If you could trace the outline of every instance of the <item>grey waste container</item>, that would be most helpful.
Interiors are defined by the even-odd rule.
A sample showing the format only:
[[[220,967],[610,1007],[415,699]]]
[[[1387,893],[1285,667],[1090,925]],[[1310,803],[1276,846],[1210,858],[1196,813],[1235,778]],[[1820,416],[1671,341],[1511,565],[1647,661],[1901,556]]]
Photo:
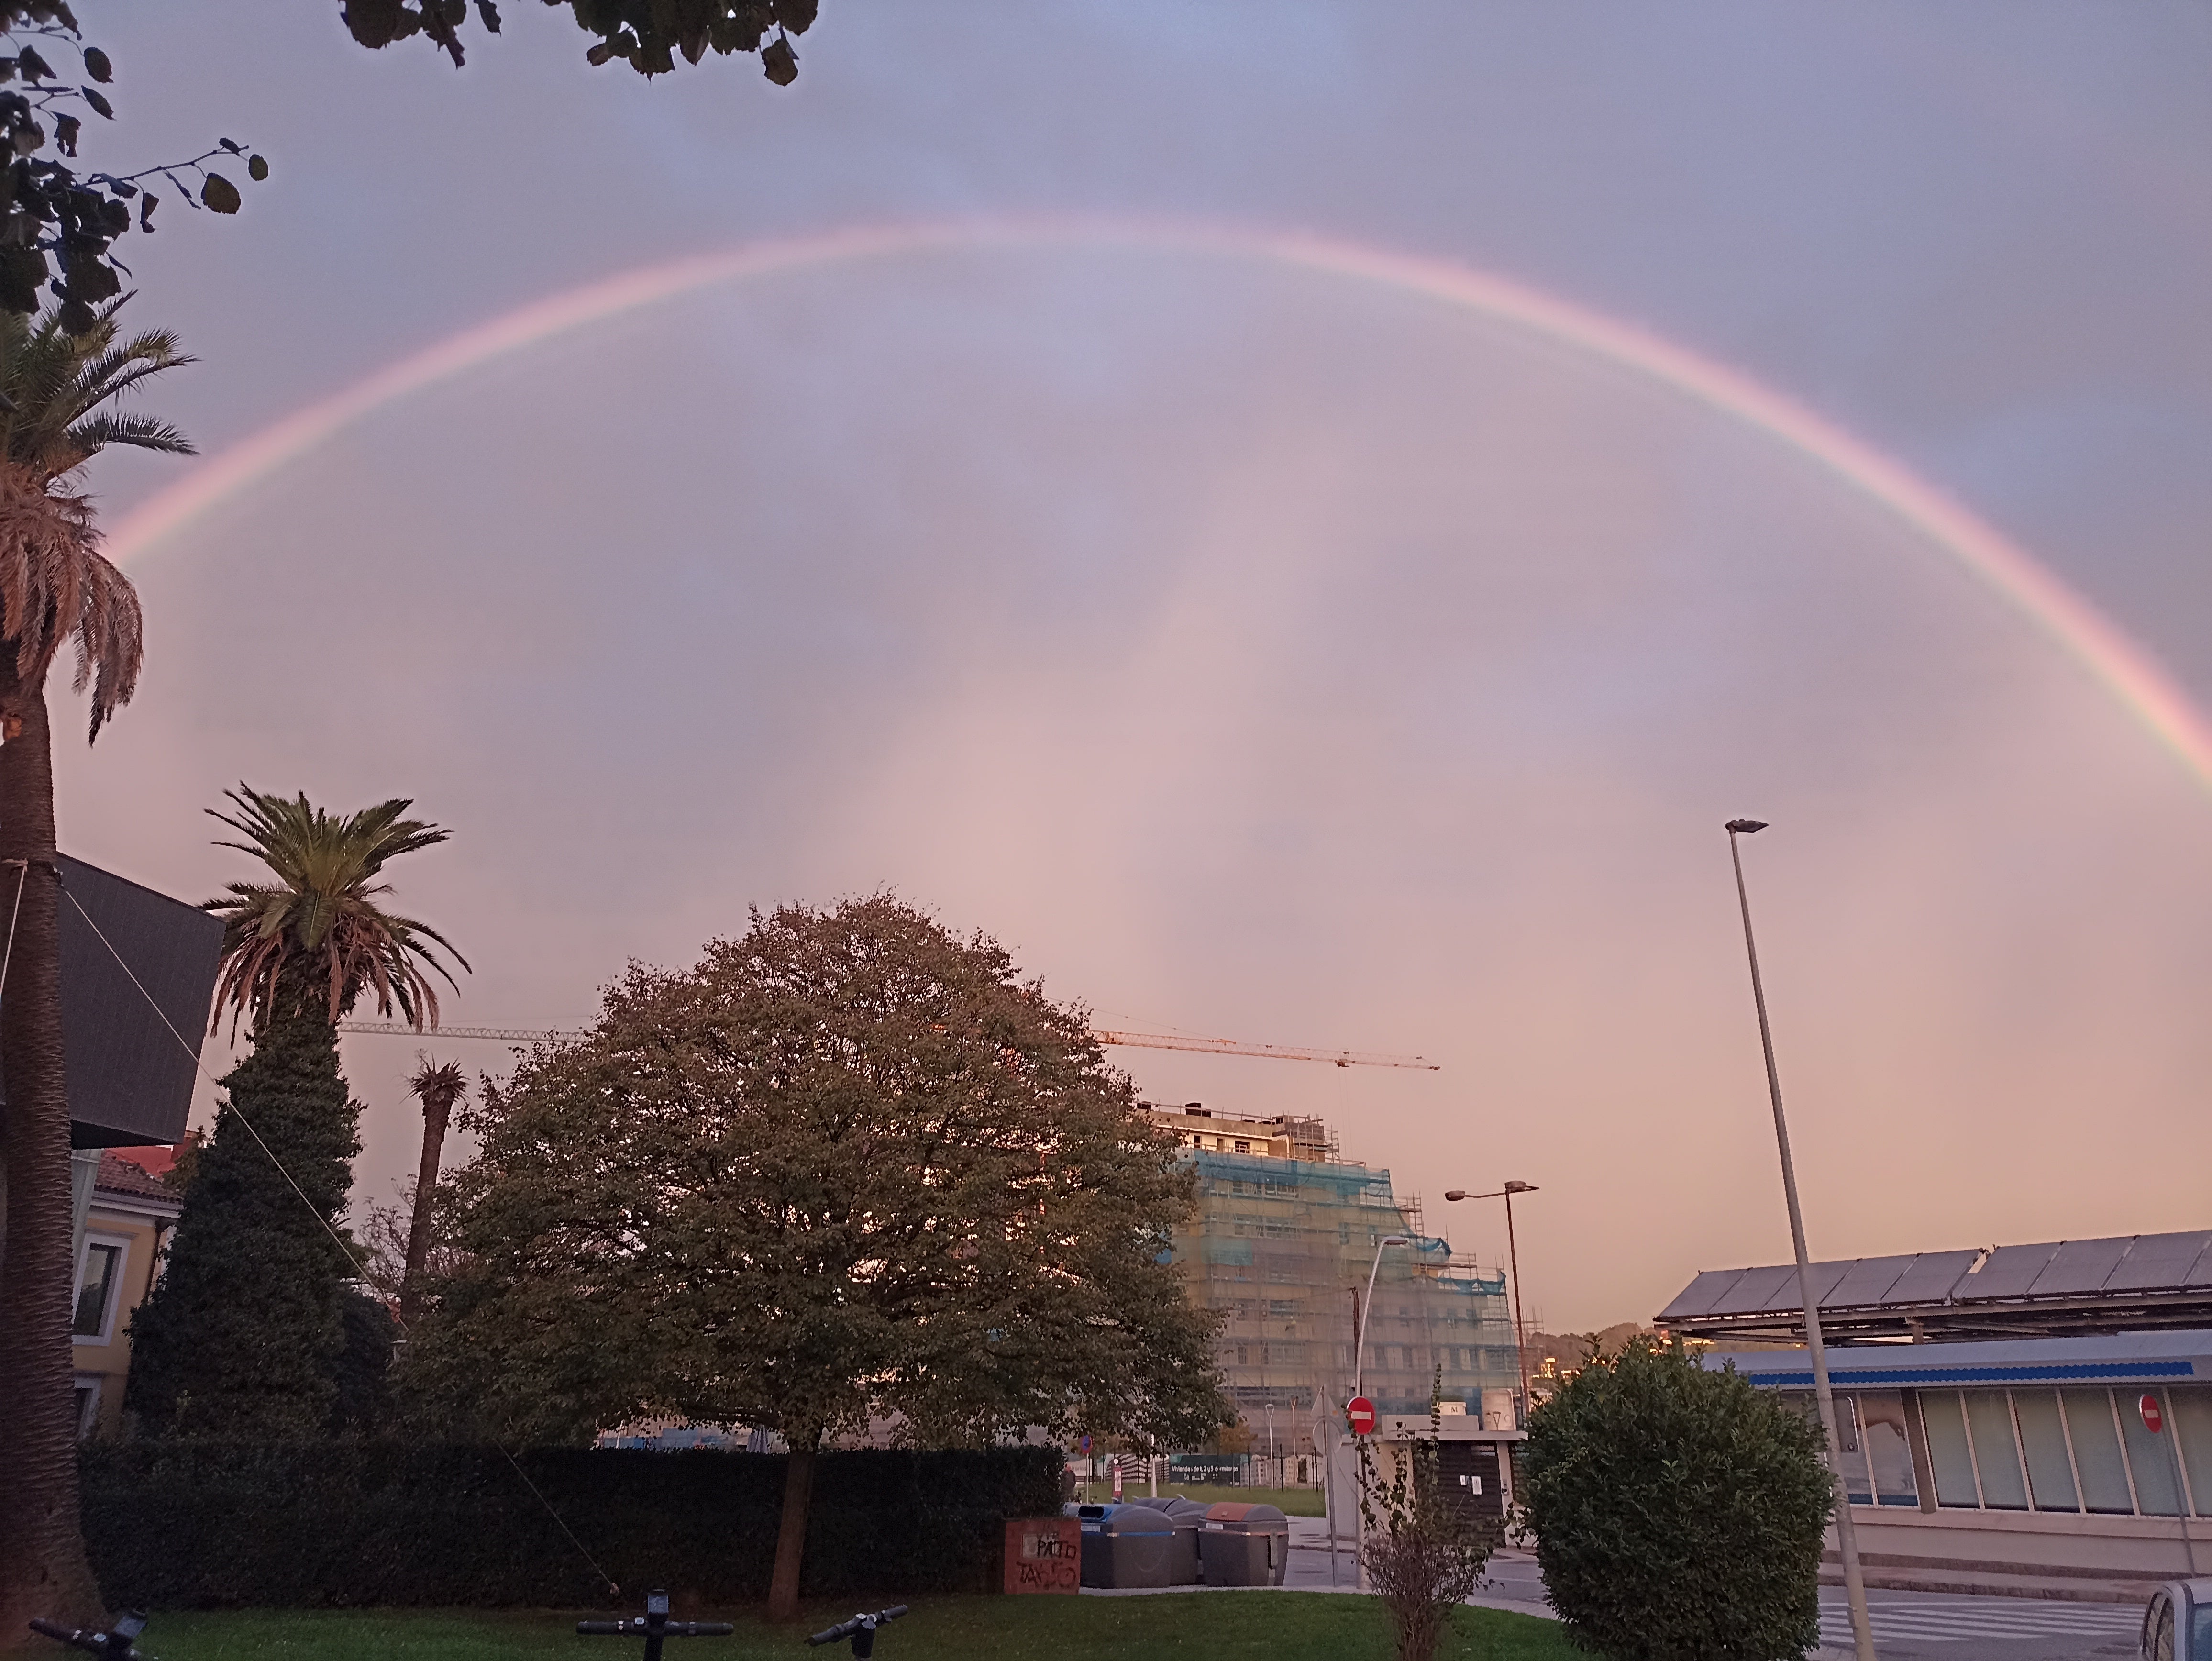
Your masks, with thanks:
[[[1146,1502],[1149,1508],[1156,1509],[1169,1517],[1175,1528],[1175,1548],[1170,1568],[1170,1585],[1198,1585],[1201,1580],[1199,1539],[1210,1506],[1176,1495]]]
[[[1200,1536],[1202,1571],[1206,1585],[1279,1586],[1284,1584],[1287,1568],[1288,1525],[1285,1512],[1270,1505],[1224,1502],[1210,1507]]]
[[[1080,1585],[1102,1589],[1154,1588],[1177,1584],[1170,1579],[1175,1558],[1176,1532],[1172,1521],[1161,1512],[1141,1506],[1124,1504],[1073,1506],[1082,1530]]]

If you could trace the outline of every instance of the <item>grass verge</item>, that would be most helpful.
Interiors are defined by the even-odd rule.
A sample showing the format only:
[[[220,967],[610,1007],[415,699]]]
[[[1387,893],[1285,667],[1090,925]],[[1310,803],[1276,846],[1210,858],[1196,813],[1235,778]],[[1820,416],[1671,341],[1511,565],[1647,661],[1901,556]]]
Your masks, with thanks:
[[[1370,1597],[1274,1591],[1206,1592],[1134,1597],[927,1597],[914,1599],[914,1612],[878,1634],[876,1653],[880,1661],[1109,1661],[1125,1658],[1185,1657],[1208,1661],[1388,1661],[1393,1652],[1388,1614]],[[162,1661],[638,1661],[642,1640],[576,1637],[574,1612],[527,1611],[198,1611],[159,1614],[151,1622],[140,1647]],[[1438,1661],[1587,1661],[1567,1646],[1555,1622],[1501,1611],[1461,1608]],[[851,1606],[810,1603],[801,1622],[770,1628],[753,1612],[733,1613],[734,1638],[672,1640],[665,1661],[741,1661],[848,1653],[843,1645],[815,1652],[802,1646],[804,1634],[850,1616]],[[678,1606],[679,1616],[699,1618],[715,1613]]]

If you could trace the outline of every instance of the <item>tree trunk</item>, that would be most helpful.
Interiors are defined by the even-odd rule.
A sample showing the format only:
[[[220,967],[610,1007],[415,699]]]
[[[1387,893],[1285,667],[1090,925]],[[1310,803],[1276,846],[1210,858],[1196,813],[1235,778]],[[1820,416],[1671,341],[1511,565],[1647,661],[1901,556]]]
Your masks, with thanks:
[[[421,1296],[420,1285],[428,1241],[431,1215],[430,1202],[439,1175],[442,1144],[452,1106],[452,1099],[427,1095],[423,1098],[424,1125],[422,1145],[412,1212],[400,1298],[402,1320],[411,1323],[418,1313]]]
[[[0,1254],[0,1652],[27,1646],[27,1621],[37,1615],[84,1627],[104,1626],[104,1609],[82,1536],[73,1388],[70,1126],[64,1071],[59,985],[59,871],[56,856],[50,732],[42,687],[21,687],[10,678],[0,691],[0,716],[21,721],[21,731],[0,745],[0,943],[7,964],[0,991],[0,1074],[7,1102],[0,1114],[0,1159],[4,1159],[5,1208]]]
[[[770,1621],[788,1621],[798,1614],[802,1553],[807,1527],[811,1484],[816,1464],[818,1438],[809,1438],[804,1445],[794,1440],[787,1458],[787,1476],[768,1611]]]

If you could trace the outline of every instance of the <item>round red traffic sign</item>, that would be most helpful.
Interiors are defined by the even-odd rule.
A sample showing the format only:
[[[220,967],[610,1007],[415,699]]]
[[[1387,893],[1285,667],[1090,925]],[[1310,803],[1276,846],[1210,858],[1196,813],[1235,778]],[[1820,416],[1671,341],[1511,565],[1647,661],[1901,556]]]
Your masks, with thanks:
[[[2157,1398],[2154,1394],[2145,1392],[2139,1397],[2138,1409],[2143,1423],[2149,1433],[2157,1433],[2162,1430],[2162,1415]]]
[[[1351,1429],[1355,1434],[1364,1435],[1372,1432],[1376,1421],[1376,1410],[1370,1400],[1363,1396],[1354,1397],[1347,1405],[1347,1415]]]

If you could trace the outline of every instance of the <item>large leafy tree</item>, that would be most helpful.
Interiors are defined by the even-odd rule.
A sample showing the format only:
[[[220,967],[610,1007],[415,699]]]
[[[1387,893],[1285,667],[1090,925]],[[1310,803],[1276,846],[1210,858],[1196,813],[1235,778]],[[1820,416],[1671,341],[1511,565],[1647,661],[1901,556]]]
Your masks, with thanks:
[[[681,972],[633,968],[606,993],[600,1020],[581,1040],[539,1047],[469,1116],[481,1150],[451,1183],[456,1268],[410,1339],[409,1382],[434,1410],[502,1438],[572,1439],[646,1412],[774,1428],[792,1448],[770,1607],[779,1618],[793,1612],[815,1454],[827,1435],[889,1416],[921,1444],[982,1444],[1030,1426],[1195,1441],[1228,1417],[1210,1354],[1211,1319],[1188,1303],[1165,1248],[1170,1229],[1194,1205],[1191,1180],[1099,1049],[1080,1011],[1055,1005],[988,938],[959,939],[897,898],[880,895],[823,910],[781,908]]]
[[[411,803],[398,799],[346,816],[243,786],[229,794],[234,812],[210,812],[246,839],[217,844],[252,853],[267,866],[267,878],[234,882],[208,906],[226,922],[216,1013],[251,1021],[252,1053],[225,1078],[213,1136],[200,1153],[162,1281],[134,1319],[129,1402],[151,1431],[281,1438],[309,1435],[362,1418],[375,1392],[358,1358],[390,1348],[386,1317],[349,1287],[361,1267],[336,1231],[349,1189],[359,1111],[340,1070],[336,1023],[366,993],[420,1029],[438,1015],[432,974],[452,981],[439,950],[466,965],[434,929],[385,909],[389,886],[378,879],[389,860],[442,843],[451,833],[405,814]]]
[[[76,486],[82,466],[111,443],[178,453],[191,448],[173,427],[114,403],[143,380],[187,362],[172,336],[158,331],[122,339],[111,303],[82,334],[68,335],[52,313],[36,319],[0,310],[0,906],[7,941],[0,952],[0,1068],[6,1094],[0,1129],[0,1646],[9,1645],[33,1614],[89,1618],[100,1607],[79,1533],[71,1390],[70,1116],[63,1062],[58,963],[59,889],[46,678],[64,642],[76,642],[78,690],[89,690],[93,734],[132,695],[142,659],[141,612],[132,585],[100,552],[95,513]]]

